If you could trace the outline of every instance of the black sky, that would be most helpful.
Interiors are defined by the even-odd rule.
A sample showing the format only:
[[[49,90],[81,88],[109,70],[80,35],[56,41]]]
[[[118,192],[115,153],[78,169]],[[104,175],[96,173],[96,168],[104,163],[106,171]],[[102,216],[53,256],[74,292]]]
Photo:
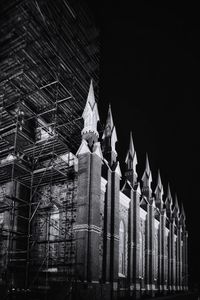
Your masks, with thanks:
[[[101,29],[101,60],[99,109],[102,120],[104,123],[109,101],[112,107],[113,116],[118,136],[118,143],[117,148],[122,168],[129,141],[129,133],[131,129],[138,158],[138,172],[140,177],[144,169],[145,159],[145,153],[148,153],[154,181],[153,188],[155,187],[158,167],[160,169],[165,191],[169,180],[173,196],[177,192],[179,203],[183,202],[187,218],[187,225],[189,233],[189,250],[190,282],[193,283],[199,280],[200,258],[200,229],[199,222],[200,218],[199,175],[200,166],[199,121],[199,95],[200,49],[199,45],[200,35],[200,20],[197,8],[188,3],[186,6],[168,2],[140,1],[133,1],[127,2],[122,0],[120,4],[105,1],[89,1],[94,12],[98,23]]]

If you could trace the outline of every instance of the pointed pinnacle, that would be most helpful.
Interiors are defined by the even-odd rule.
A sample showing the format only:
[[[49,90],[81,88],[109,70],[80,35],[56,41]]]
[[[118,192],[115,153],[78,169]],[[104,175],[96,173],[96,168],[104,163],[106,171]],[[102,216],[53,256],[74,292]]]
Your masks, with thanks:
[[[151,173],[149,164],[148,155],[146,152],[146,166],[145,170],[148,175]]]
[[[148,181],[152,182],[152,177],[150,168],[149,163],[148,156],[146,153],[146,165],[145,170],[143,174],[142,179],[143,181],[147,180],[145,179],[148,178]]]
[[[158,172],[157,185],[155,190],[155,194],[160,195],[162,201],[163,191],[163,186],[161,180],[160,173],[159,169]]]
[[[89,112],[89,111],[94,112],[95,112],[96,116],[97,123],[99,120],[99,115],[96,101],[95,100],[94,90],[93,85],[93,81],[91,78],[89,90],[85,106],[82,116],[84,118],[86,117]]]
[[[135,152],[133,141],[132,134],[132,132],[130,132],[130,138],[129,149],[129,153],[131,154],[132,158]]]
[[[114,126],[114,124],[112,114],[111,106],[109,103],[108,114],[107,115],[106,126],[110,126],[111,131],[112,130]]]
[[[165,204],[166,208],[171,210],[172,208],[172,198],[170,188],[169,182],[168,184],[167,196],[166,199]]]
[[[131,157],[134,161],[134,165],[137,165],[137,155],[135,150],[134,147],[132,135],[132,132],[130,132],[130,138],[129,147],[126,157],[125,162],[127,163],[130,155]]]
[[[179,212],[179,206],[178,202],[177,195],[175,197],[175,201],[174,210],[173,210],[177,215]]]
[[[113,137],[116,143],[117,140],[117,137],[116,130],[114,125],[112,113],[111,106],[109,103],[109,105],[107,117],[104,133],[102,138],[104,138],[106,136],[113,136]]]
[[[185,216],[185,211],[183,206],[183,202],[181,205],[181,214],[185,220],[186,214]]]
[[[90,136],[90,142],[92,141],[95,136],[95,141],[97,137],[98,138],[99,135],[97,129],[97,124],[99,120],[99,116],[97,104],[95,101],[94,91],[93,87],[93,83],[91,79],[89,90],[87,99],[85,107],[82,114],[82,118],[84,119],[84,127],[81,133],[83,137],[87,139],[88,140]]]
[[[158,169],[158,175],[157,182],[157,186],[161,188],[159,189],[162,189],[162,184],[161,179],[160,172]]]
[[[93,84],[93,80],[91,78],[89,90],[87,98],[87,101],[90,105],[93,110],[93,108],[96,102],[95,99]]]
[[[168,183],[167,195],[167,199],[172,200],[171,192],[170,188],[170,184]]]

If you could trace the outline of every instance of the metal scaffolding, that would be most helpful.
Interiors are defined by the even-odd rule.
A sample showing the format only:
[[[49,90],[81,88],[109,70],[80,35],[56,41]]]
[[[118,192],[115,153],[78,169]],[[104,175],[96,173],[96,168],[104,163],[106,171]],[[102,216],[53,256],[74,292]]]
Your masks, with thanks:
[[[1,35],[0,42],[0,246],[0,269],[3,282],[6,286],[6,291],[13,292],[17,289],[27,291],[41,288],[47,300],[49,287],[55,280],[55,271],[58,282],[68,281],[74,278],[73,269],[75,263],[75,251],[73,225],[76,214],[76,159],[74,154],[80,143],[80,132],[82,128],[82,120],[81,116],[87,96],[89,82],[91,77],[98,83],[98,67],[99,59],[98,32],[84,7],[76,1],[32,0],[6,1],[1,1],[0,20]],[[59,185],[64,191],[65,197],[56,196],[55,190]],[[19,279],[18,273],[25,274]]]

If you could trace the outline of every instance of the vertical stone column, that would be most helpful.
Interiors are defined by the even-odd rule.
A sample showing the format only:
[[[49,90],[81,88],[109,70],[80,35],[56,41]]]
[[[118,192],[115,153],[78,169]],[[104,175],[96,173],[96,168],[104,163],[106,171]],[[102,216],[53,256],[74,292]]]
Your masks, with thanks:
[[[83,281],[94,282],[99,281],[99,246],[100,224],[100,206],[101,184],[101,170],[102,160],[98,150],[100,146],[96,142],[95,144],[93,153],[91,153],[85,141],[83,139],[84,149],[78,155],[78,197],[77,220],[75,227],[76,233],[77,264],[77,275],[79,280]]]
[[[182,233],[183,238],[182,255],[182,273],[183,289],[186,290],[187,290],[187,279],[188,281],[187,274],[188,276],[187,271],[187,232],[184,227],[183,230],[183,235]]]
[[[123,191],[130,199],[129,211],[128,218],[128,273],[128,279],[130,286],[131,295],[134,288],[133,283],[134,282],[133,277],[133,271],[134,273],[133,266],[133,256],[134,256],[133,252],[134,244],[133,239],[134,233],[133,235],[134,226],[133,228],[134,218],[134,210],[133,189],[129,184],[128,188],[128,192],[127,190],[123,190]]]
[[[185,248],[184,246],[185,250],[185,289],[188,290],[188,233],[189,232],[185,231]]]
[[[135,300],[140,298],[140,276],[139,272],[140,258],[140,200],[141,192],[139,184],[132,187],[129,182],[126,182],[122,190],[130,199],[129,213],[128,232],[128,280],[130,287],[130,296],[133,296]]]
[[[140,296],[140,286],[139,271],[140,239],[140,198],[141,194],[140,185],[137,181],[137,174],[136,170],[137,162],[137,157],[133,142],[132,133],[130,133],[130,139],[129,148],[125,159],[126,167],[125,175],[128,180],[131,190],[131,195],[128,196],[131,198],[129,213],[129,271],[130,291],[131,291],[130,295],[134,295],[136,298]],[[133,292],[134,289],[134,294]]]
[[[166,269],[166,235],[165,231],[166,223],[166,217],[165,210],[161,210],[160,215],[160,244],[159,263],[159,287],[160,291],[163,291],[167,289],[166,282],[167,282]]]
[[[105,212],[105,242],[106,240],[105,249],[105,280],[106,282],[110,282],[110,263],[111,247],[110,249],[111,243],[111,200],[112,182],[112,172],[110,168],[108,166],[107,173],[107,186],[106,193]]]
[[[171,257],[170,261],[171,265],[171,285],[172,291],[175,291],[176,289],[176,265],[175,248],[175,221],[173,217],[172,218],[170,224],[170,237],[171,243],[170,241],[171,251]]]
[[[132,257],[133,266],[132,270],[133,270],[132,276],[134,285],[135,295],[136,298],[139,298],[140,294],[140,286],[139,269],[140,259],[139,261],[140,253],[140,200],[141,192],[139,186],[139,184],[137,189],[133,191],[133,221],[132,219],[133,225],[133,229],[132,234],[133,232],[133,248]]]
[[[147,208],[147,235],[146,242],[147,240],[146,259],[146,269],[147,267],[146,274],[146,278],[147,290],[149,290],[151,295],[154,296],[155,285],[154,276],[154,270],[155,250],[154,239],[155,233],[154,214],[154,200],[152,199],[150,199]]]
[[[119,252],[119,204],[120,182],[121,174],[118,162],[112,167],[112,169],[108,166],[103,166],[108,169],[104,170],[107,178],[107,183],[105,204],[104,227],[105,232],[104,233],[104,253],[103,272],[104,276],[103,278],[104,282],[110,282],[112,286],[111,288],[112,292],[111,293],[111,297],[115,298],[117,297],[118,279],[118,274]]]
[[[179,247],[179,290],[182,290],[182,226],[180,225],[178,230],[179,244],[178,243]]]
[[[179,223],[177,226],[177,255],[176,266],[177,270],[176,273],[176,280],[177,290],[180,290],[181,282],[181,227]]]
[[[142,193],[146,199],[145,199],[147,204],[146,209],[147,209],[146,226],[146,230],[145,251],[145,280],[147,293],[152,294],[154,293],[152,292],[155,288],[154,281],[154,254],[155,256],[154,249],[155,230],[154,227],[154,211],[155,203],[153,198],[151,197],[152,193],[151,187],[152,179],[148,158],[148,156],[146,156],[146,165],[144,173],[142,177],[143,184]]]
[[[183,226],[182,239],[182,289],[185,290],[185,230]]]
[[[168,281],[168,288],[171,292],[173,283],[172,282],[172,268],[173,250],[172,252],[173,246],[173,240],[172,238],[174,234],[173,232],[174,232],[172,217],[172,198],[169,184],[168,183],[167,197],[165,203],[167,218],[168,216],[167,222],[169,227],[168,238],[168,258],[167,262],[168,270],[167,269],[168,275],[167,277]]]
[[[155,262],[154,264],[155,256],[155,248],[154,239],[155,233],[154,216],[154,208],[153,201],[150,202],[149,211],[149,219],[150,217],[149,224],[150,228],[149,229],[150,236],[149,243],[149,278],[150,290],[151,290],[153,295],[154,295],[153,290],[155,289],[154,274],[154,268]]]
[[[118,282],[118,275],[119,253],[119,204],[120,182],[121,174],[119,166],[119,163],[116,163],[111,167],[107,165],[104,169],[107,181],[106,196],[105,202],[104,229],[105,230],[104,235],[104,261],[103,265],[104,273],[104,281],[108,283],[109,281],[111,284],[111,296],[114,300],[117,296]]]
[[[112,294],[113,298],[117,297],[118,270],[119,258],[119,201],[120,181],[121,173],[119,168],[119,164],[118,162],[114,170],[112,171],[111,176],[111,196],[110,194],[111,200],[111,216],[110,231],[111,235],[110,242],[110,281],[112,284]]]
[[[168,243],[168,288],[171,292],[172,288],[172,232],[171,234],[172,229],[172,225],[169,219],[170,224],[169,222],[169,226]]]
[[[150,236],[150,224],[149,226],[150,221],[149,214],[149,209],[150,211],[149,206],[150,206],[148,202],[147,205],[147,213],[146,220],[145,233],[146,231],[145,240],[145,279],[146,289],[148,292],[149,288],[149,246],[150,240],[149,242]]]
[[[102,160],[100,156],[94,151],[91,156],[91,164],[90,191],[88,223],[89,228],[88,237],[88,275],[88,281],[99,281],[99,241],[101,229],[100,226],[100,209],[101,187],[101,172]]]
[[[110,198],[111,190],[111,172],[110,168],[106,165],[104,165],[104,169],[105,175],[107,181],[105,197],[104,212],[104,244],[103,263],[103,282],[107,282],[107,284],[110,280],[110,239],[111,233],[110,235],[111,209],[111,196]]]

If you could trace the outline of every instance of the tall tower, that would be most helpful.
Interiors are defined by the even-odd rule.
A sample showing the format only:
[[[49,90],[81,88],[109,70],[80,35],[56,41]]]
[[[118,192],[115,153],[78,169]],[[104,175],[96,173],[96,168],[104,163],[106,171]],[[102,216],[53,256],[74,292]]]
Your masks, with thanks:
[[[155,246],[154,242],[155,230],[155,220],[154,222],[155,217],[154,216],[155,212],[154,207],[155,209],[155,202],[153,197],[152,196],[152,192],[151,188],[152,178],[151,172],[149,164],[148,156],[146,154],[146,164],[144,173],[142,178],[143,184],[142,192],[145,197],[146,197],[147,201],[147,209],[146,226],[146,230],[145,257],[146,265],[145,272],[145,276],[146,286],[152,296],[154,295],[155,285],[154,272],[155,266],[154,268],[155,256]]]
[[[145,170],[143,174],[142,179],[143,185],[142,192],[147,198],[151,198],[152,193],[151,186],[152,180],[152,176],[149,164],[148,156],[146,153],[146,163]]]
[[[87,98],[86,104],[83,112],[82,117],[84,120],[84,127],[81,133],[82,135],[82,139],[86,141],[91,149],[94,143],[98,141],[99,133],[98,135],[97,128],[97,124],[99,120],[99,115],[96,101],[95,100],[93,84],[93,83],[92,79],[90,83],[89,92]]]
[[[161,181],[160,172],[158,169],[157,187],[156,185],[155,194],[155,203],[156,205],[159,209],[160,210],[164,209],[163,208],[163,186]]]
[[[175,197],[175,203],[173,211],[173,216],[175,220],[176,228],[176,232],[175,249],[175,285],[177,290],[181,289],[180,288],[180,256],[181,238],[181,229],[179,219],[180,215],[180,211],[178,202],[177,195]]]
[[[84,127],[82,131],[82,142],[77,152],[78,160],[78,198],[77,219],[75,228],[76,234],[77,264],[78,268],[77,269],[78,279],[82,281],[94,282],[98,282],[99,278],[99,263],[98,259],[99,255],[100,222],[100,207],[101,185],[101,176],[102,156],[100,144],[98,140],[97,123],[99,119],[97,104],[94,96],[93,83],[91,81],[88,95],[84,111],[83,110]]]
[[[104,131],[102,138],[103,142],[102,143],[102,149],[104,157],[108,162],[110,166],[113,166],[114,163],[116,163],[117,157],[117,153],[115,148],[116,146],[117,138],[116,129],[114,125],[113,120],[111,108],[111,105],[109,105],[109,106],[106,123]]]
[[[130,285],[132,289],[132,295],[137,299],[139,296],[141,287],[140,284],[140,276],[139,272],[140,258],[140,199],[141,195],[140,184],[137,180],[138,175],[136,170],[137,160],[137,155],[134,146],[133,142],[132,133],[130,133],[130,137],[129,146],[125,160],[126,168],[125,174],[126,178],[126,182],[122,190],[130,199],[129,210],[129,214],[128,231],[129,235],[128,244],[128,255],[129,259],[128,274],[128,278],[130,282]]]
[[[137,177],[138,177],[136,169],[137,161],[137,155],[135,150],[134,147],[132,135],[132,132],[130,132],[130,137],[129,148],[126,157],[125,161],[126,165],[126,169],[125,174],[126,178],[130,181],[131,185],[134,187],[137,182]]]
[[[182,250],[180,253],[182,258],[181,262],[182,262],[180,270],[181,275],[181,285],[183,290],[187,290],[188,288],[188,275],[187,277],[188,271],[188,255],[187,251],[188,235],[186,228],[185,220],[186,220],[185,210],[184,209],[183,204],[182,204],[180,216],[180,222],[182,230],[182,242],[181,240],[182,246]]]
[[[165,291],[167,289],[166,284],[167,279],[166,272],[166,266],[167,262],[166,259],[167,255],[166,250],[166,211],[164,207],[163,198],[163,186],[161,180],[160,171],[158,171],[158,175],[157,184],[155,191],[155,203],[159,211],[159,220],[158,241],[158,285],[161,292]]]
[[[166,211],[168,217],[170,217],[172,213],[172,205],[173,203],[171,193],[170,186],[168,182],[167,193],[167,195],[165,203]]]
[[[104,221],[105,239],[104,266],[104,280],[111,282],[112,286],[112,297],[116,297],[117,293],[118,277],[119,243],[119,198],[120,186],[121,172],[115,146],[117,141],[117,137],[116,130],[114,124],[111,110],[111,106],[109,105],[108,113],[105,128],[102,139],[102,145],[104,160],[104,170],[105,178],[107,181],[107,189],[105,203],[105,217]]]
[[[174,257],[173,250],[174,236],[174,226],[172,218],[172,206],[173,202],[169,183],[168,182],[167,192],[167,196],[165,202],[166,214],[168,218],[169,222],[169,226],[168,243],[168,278],[167,276],[168,288],[170,290],[172,290],[173,284],[173,261]]]

